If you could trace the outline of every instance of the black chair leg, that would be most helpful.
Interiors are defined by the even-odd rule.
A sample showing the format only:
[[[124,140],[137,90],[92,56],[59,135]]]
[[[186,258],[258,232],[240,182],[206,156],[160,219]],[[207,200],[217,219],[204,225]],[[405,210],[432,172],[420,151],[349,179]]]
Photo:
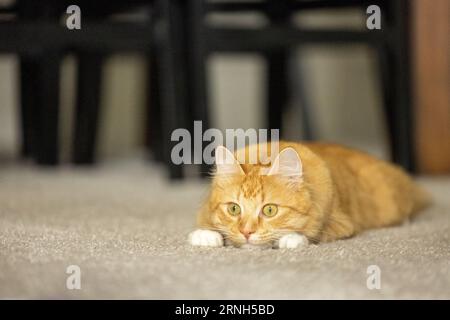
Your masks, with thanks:
[[[266,86],[267,84],[266,92],[267,96],[266,100],[267,108],[267,125],[268,129],[280,129],[280,138],[282,133],[282,116],[288,102],[288,85],[289,87],[288,78],[288,60],[289,56],[287,51],[282,49],[269,52],[266,54],[267,66],[267,77]]]
[[[37,78],[37,86],[35,90],[35,102],[39,120],[36,132],[38,142],[37,147],[37,163],[44,165],[54,165],[58,164],[59,158],[59,135],[58,128],[59,117],[60,61],[61,55],[57,52],[45,52],[47,53],[39,58],[39,62]]]
[[[407,1],[401,0],[391,1],[392,19],[392,30],[393,36],[392,41],[379,47],[378,50],[380,60],[384,106],[388,125],[391,153],[393,161],[409,171],[415,171],[413,128],[413,110],[411,97],[410,70],[408,13],[408,5]]]
[[[175,129],[185,127],[183,120],[187,117],[186,98],[186,91],[187,87],[185,81],[182,46],[180,37],[181,19],[180,3],[177,1],[171,1],[159,0],[158,5],[162,15],[165,20],[162,39],[166,39],[161,45],[161,61],[158,72],[162,88],[161,93],[162,116],[161,119],[163,131],[163,152],[166,165],[168,166],[170,179],[174,180],[183,178],[183,168],[181,164],[175,164],[171,157],[171,152],[175,142],[170,141],[172,133]]]
[[[191,115],[191,123],[189,124],[191,128],[191,132],[193,132],[193,124],[194,120],[198,120],[202,121],[202,128],[205,132],[210,126],[210,122],[208,108],[208,98],[207,75],[206,65],[207,59],[207,52],[205,40],[205,29],[204,25],[205,7],[205,0],[187,1],[188,5],[185,9],[187,16],[186,24],[190,27],[185,29],[187,30],[187,39],[189,39],[189,44],[186,44],[188,51],[188,60],[186,63],[188,67],[189,79],[187,82],[189,86],[189,108]],[[204,163],[203,154],[197,154],[196,157],[203,160],[200,167],[200,173],[201,177],[209,177],[211,170],[211,165]],[[205,145],[202,145],[202,153]]]
[[[296,72],[294,73],[292,81],[296,86],[294,101],[299,101],[299,109],[301,118],[302,128],[302,140],[313,140],[315,136],[313,129],[313,114],[309,98],[305,89],[307,76],[304,71],[303,61],[301,59],[300,65]]]
[[[95,160],[95,150],[97,135],[100,101],[103,57],[102,53],[83,52],[78,53],[78,65],[77,96],[74,133],[73,148],[73,154],[72,159],[75,164],[92,164]]]
[[[289,77],[290,73],[289,62],[290,55],[289,48],[285,47],[281,47],[276,49],[271,50],[266,53],[267,69],[266,93],[267,95],[266,101],[267,107],[267,123],[268,129],[280,129],[280,138],[283,134],[282,129],[282,123],[283,113],[287,108],[290,92],[289,87],[290,81]],[[290,25],[288,5],[291,0],[267,0],[267,5],[270,9],[268,15],[270,21],[273,26],[285,27]]]
[[[38,87],[37,78],[37,63],[32,58],[26,57],[21,57],[20,62],[20,104],[21,112],[20,116],[21,132],[21,156],[26,158],[33,157],[36,153],[36,148],[37,144],[36,137],[36,125],[39,118],[38,117],[36,101],[34,96],[36,88]]]
[[[397,25],[394,44],[396,44],[394,51],[394,66],[393,73],[397,74],[396,81],[396,99],[395,104],[397,107],[396,117],[398,128],[398,140],[393,151],[394,160],[403,166],[407,170],[414,172],[416,168],[414,152],[414,140],[413,136],[414,112],[411,95],[411,75],[410,38],[410,1],[404,0],[398,0],[393,3],[395,7]]]
[[[151,150],[155,160],[162,163],[164,160],[163,156],[162,141],[163,137],[162,135],[163,129],[161,125],[161,106],[160,85],[159,81],[160,77],[158,68],[158,56],[156,52],[157,48],[153,48],[148,56],[148,78],[147,101],[146,137],[146,141],[147,147]]]

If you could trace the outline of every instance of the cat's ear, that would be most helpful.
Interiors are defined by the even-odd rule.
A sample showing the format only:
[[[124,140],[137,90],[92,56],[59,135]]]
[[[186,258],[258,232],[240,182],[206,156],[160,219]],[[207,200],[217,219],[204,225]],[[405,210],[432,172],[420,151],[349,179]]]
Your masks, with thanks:
[[[290,147],[283,149],[275,159],[273,163],[268,172],[268,175],[275,175],[287,178],[292,181],[301,181],[303,174],[303,168],[301,160],[296,150]]]
[[[243,175],[245,174],[242,168],[232,153],[228,149],[223,146],[219,146],[215,149],[215,153],[216,175]]]

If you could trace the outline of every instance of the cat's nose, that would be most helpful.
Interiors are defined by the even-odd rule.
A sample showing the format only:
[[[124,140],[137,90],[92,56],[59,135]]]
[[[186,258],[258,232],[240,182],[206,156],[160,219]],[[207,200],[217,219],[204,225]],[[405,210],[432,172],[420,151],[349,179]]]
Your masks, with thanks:
[[[255,232],[252,230],[240,230],[240,232],[244,235],[246,239],[250,239],[248,238]]]

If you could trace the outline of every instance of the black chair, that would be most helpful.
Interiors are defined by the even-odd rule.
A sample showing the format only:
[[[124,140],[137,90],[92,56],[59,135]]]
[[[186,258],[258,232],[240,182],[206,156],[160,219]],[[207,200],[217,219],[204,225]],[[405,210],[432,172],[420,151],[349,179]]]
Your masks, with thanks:
[[[119,51],[138,51],[148,53],[150,60],[150,93],[149,132],[151,145],[160,160],[167,164],[172,178],[182,178],[184,168],[173,164],[170,158],[171,143],[170,136],[174,128],[185,127],[192,129],[193,120],[202,120],[204,129],[209,128],[206,69],[206,56],[213,51],[234,52],[251,51],[261,53],[266,57],[268,65],[267,98],[267,128],[282,128],[281,118],[289,95],[288,68],[287,61],[292,47],[318,43],[366,43],[376,48],[379,56],[384,102],[389,130],[393,160],[409,170],[413,170],[412,117],[409,80],[408,31],[408,5],[406,0],[380,1],[350,0],[333,1],[285,0],[208,2],[204,0],[134,1],[129,2],[117,1],[77,2],[88,16],[81,31],[70,31],[54,22],[70,3],[64,1],[48,0],[39,3],[40,10],[33,10],[31,0],[18,0],[27,10],[21,9],[22,23],[0,23],[0,51],[19,52],[22,56],[22,98],[24,145],[24,154],[34,154],[40,163],[53,164],[57,162],[58,146],[57,138],[59,57],[69,51],[78,53],[79,70],[73,162],[90,164],[94,161],[95,141],[98,120],[102,61],[104,56]],[[295,11],[328,8],[357,7],[363,10],[370,4],[376,3],[383,9],[383,27],[382,31],[316,30],[302,30],[289,23],[289,18]],[[264,13],[270,22],[269,26],[258,29],[212,27],[205,24],[205,16],[212,12],[238,12],[253,11]],[[112,23],[107,18],[110,13],[127,10],[134,5],[149,5],[153,10],[148,24]],[[306,138],[313,138],[307,105],[301,104]],[[202,165],[202,174],[208,172],[208,166]]]
[[[182,121],[187,118],[182,89],[186,86],[180,82],[178,75],[185,66],[180,56],[184,57],[184,44],[180,40],[182,27],[179,18],[186,16],[180,12],[182,1],[144,0],[120,1],[66,1],[48,0],[37,3],[29,0],[19,0],[12,6],[1,10],[16,16],[14,20],[0,22],[0,51],[17,53],[21,58],[21,84],[22,155],[26,157],[33,157],[39,164],[52,165],[58,164],[59,146],[58,124],[59,106],[59,69],[62,56],[70,52],[76,55],[78,62],[78,73],[73,150],[73,162],[79,164],[93,164],[95,157],[95,145],[98,126],[102,65],[105,56],[120,51],[140,51],[149,57],[151,68],[150,95],[151,99],[149,117],[152,137],[151,142],[152,148],[159,158],[167,164],[172,178],[181,177],[182,168],[173,164],[170,160],[170,135],[173,130],[183,126]],[[82,30],[71,31],[59,22],[67,7],[73,4],[79,5],[82,12]],[[142,7],[148,14],[148,20],[136,22],[116,22],[109,19],[111,14],[126,12],[135,7]]]
[[[150,1],[135,1],[140,5],[146,5],[149,10],[149,27],[151,31],[147,34],[140,34],[135,37],[145,43],[150,40],[148,48],[135,48],[135,51],[143,52],[147,55],[149,63],[149,85],[147,129],[148,144],[151,148],[157,160],[165,164],[168,168],[170,179],[177,179],[183,177],[183,168],[174,164],[170,158],[172,143],[170,138],[173,130],[184,126],[187,118],[186,99],[186,74],[185,49],[187,44],[183,38],[184,22],[184,2],[180,0],[167,1],[163,0]],[[73,158],[74,163],[81,164],[92,164],[95,158],[94,154],[99,110],[101,86],[101,69],[102,57],[121,48],[112,47],[107,50],[96,49],[84,55],[79,61],[79,70],[76,121]],[[116,8],[117,13],[130,10],[130,3],[121,2],[123,6]],[[104,18],[105,12],[101,13],[97,12],[91,17],[94,22]],[[104,35],[112,40],[116,39],[117,32],[111,32]],[[108,2],[103,6],[110,15],[110,7]],[[95,3],[96,8],[99,3]]]
[[[191,0],[189,4],[191,50],[189,55],[191,70],[190,107],[194,119],[208,122],[207,91],[208,93],[205,69],[206,56],[212,52],[258,52],[265,57],[268,65],[266,123],[266,128],[280,128],[282,133],[282,115],[289,97],[288,68],[288,58],[293,47],[315,43],[328,44],[364,43],[377,49],[380,66],[380,77],[382,84],[384,106],[389,132],[392,160],[410,171],[414,170],[414,156],[412,132],[413,118],[410,93],[409,48],[408,38],[409,8],[407,0],[378,0],[374,1],[360,0],[300,0],[230,1],[221,1]],[[358,8],[364,11],[372,3],[380,6],[383,20],[381,30],[365,30],[309,29],[303,30],[293,25],[290,21],[292,14],[299,11],[333,8]],[[205,23],[205,17],[211,13],[237,13],[246,11],[263,13],[267,18],[269,25],[261,28],[223,27],[212,26]],[[303,103],[301,109],[305,139],[313,139],[313,132],[309,119],[311,110]]]
[[[5,25],[7,36],[4,47],[9,45],[9,49],[19,53],[20,60],[20,83],[22,138],[22,155],[26,157],[34,156],[37,162],[43,164],[55,164],[57,160],[58,119],[59,113],[59,63],[61,56],[61,47],[55,46],[45,48],[44,44],[32,43],[36,34],[32,29],[28,28],[29,33],[19,26],[16,21]],[[42,6],[36,2],[25,0],[15,2],[14,6],[7,9],[15,15],[18,23],[30,26],[35,24],[44,25],[57,22],[57,9],[47,6]]]

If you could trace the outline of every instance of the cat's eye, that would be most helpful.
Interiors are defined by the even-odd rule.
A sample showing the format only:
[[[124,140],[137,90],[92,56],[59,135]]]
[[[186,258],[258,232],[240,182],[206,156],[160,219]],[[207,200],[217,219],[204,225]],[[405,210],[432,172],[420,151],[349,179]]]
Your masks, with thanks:
[[[241,213],[241,209],[239,205],[235,203],[229,203],[227,207],[227,210],[229,214],[233,216],[237,216]]]
[[[276,215],[278,210],[278,207],[274,204],[268,204],[264,206],[262,210],[263,214],[268,217],[272,217]]]

